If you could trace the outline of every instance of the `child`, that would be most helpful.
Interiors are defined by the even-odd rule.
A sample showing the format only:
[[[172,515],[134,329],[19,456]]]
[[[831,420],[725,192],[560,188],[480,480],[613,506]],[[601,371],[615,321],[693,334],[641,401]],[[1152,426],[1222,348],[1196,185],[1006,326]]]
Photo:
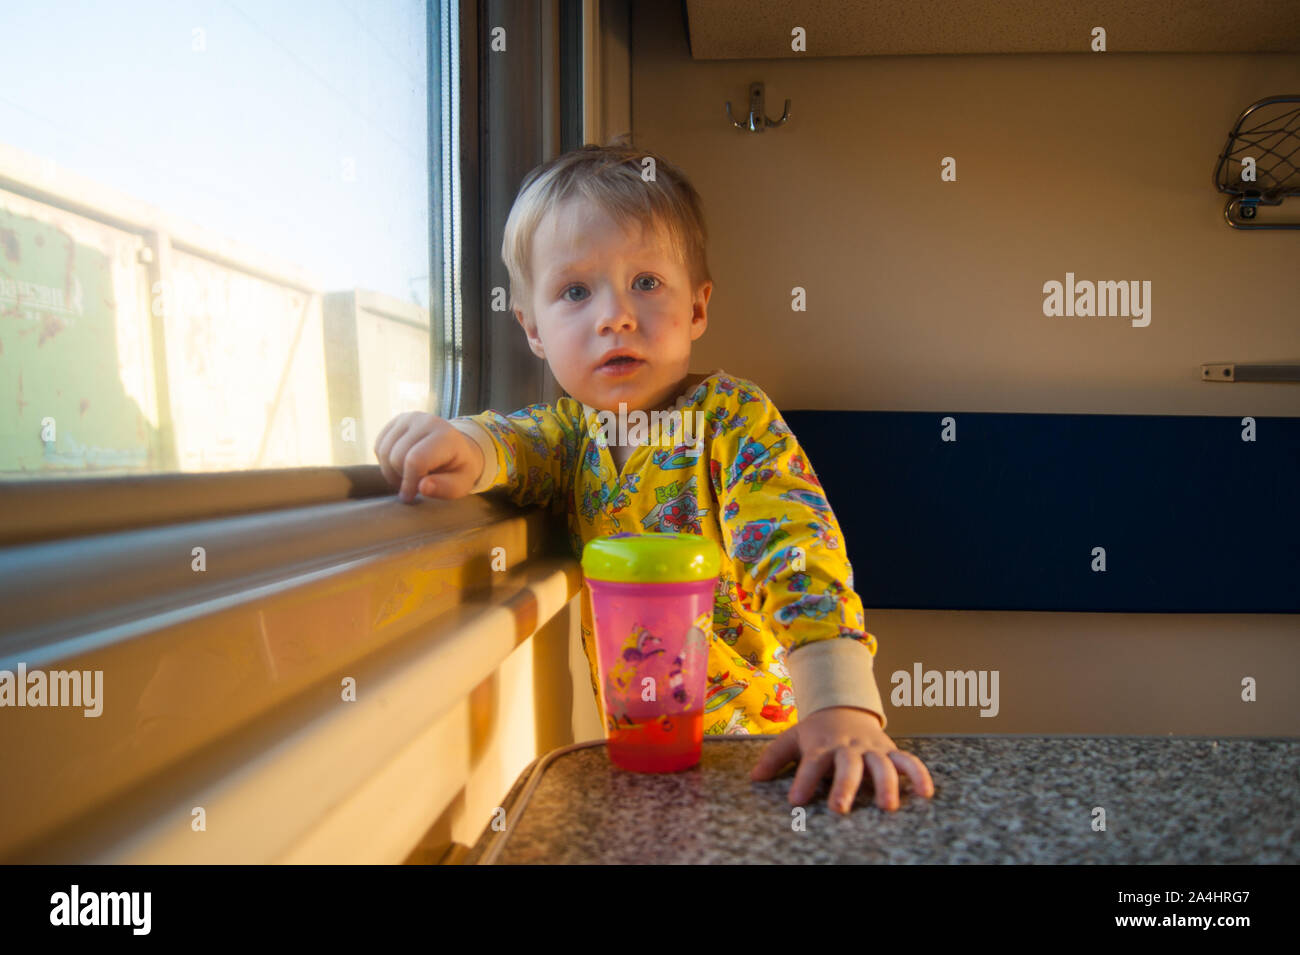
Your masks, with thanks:
[[[623,532],[700,534],[719,543],[722,561],[709,654],[705,724],[707,733],[780,734],[761,754],[751,778],[768,780],[792,760],[800,762],[788,799],[806,804],[829,769],[836,771],[828,799],[833,810],[848,812],[868,761],[879,807],[897,809],[900,768],[918,793],[930,797],[934,786],[921,760],[897,749],[884,730],[886,718],[872,668],[877,641],[867,631],[840,530],[813,468],[776,408],[756,384],[718,369],[710,374],[689,374],[691,346],[705,331],[712,285],[705,254],[706,234],[699,195],[676,167],[653,153],[622,144],[587,146],[555,158],[526,175],[505,227],[502,253],[511,281],[511,307],[537,357],[545,359],[567,396],[505,415],[491,411],[450,420],[409,412],[390,421],[375,444],[381,468],[407,504],[419,494],[448,499],[503,487],[516,505],[536,504],[567,512],[570,543],[577,556],[587,540]],[[589,597],[583,594],[582,636],[600,706]],[[679,412],[645,435],[635,419],[637,412]]]

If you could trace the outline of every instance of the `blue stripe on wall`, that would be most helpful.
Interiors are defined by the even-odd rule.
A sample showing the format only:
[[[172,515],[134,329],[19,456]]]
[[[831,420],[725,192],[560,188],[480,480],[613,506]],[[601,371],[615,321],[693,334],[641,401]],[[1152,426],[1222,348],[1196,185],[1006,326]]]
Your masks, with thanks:
[[[1156,612],[1300,612],[1300,418],[1256,418],[1256,441],[1243,442],[1241,417],[955,413],[956,442],[941,441],[943,412],[802,411],[781,413],[810,458],[845,535],[857,591],[868,608]],[[1105,548],[1106,572],[1092,570],[1094,547]]]

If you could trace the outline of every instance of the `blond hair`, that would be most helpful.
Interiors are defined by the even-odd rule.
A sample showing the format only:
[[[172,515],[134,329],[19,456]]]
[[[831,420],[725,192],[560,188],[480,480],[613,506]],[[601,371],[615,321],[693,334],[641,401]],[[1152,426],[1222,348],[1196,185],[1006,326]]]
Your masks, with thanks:
[[[625,134],[602,146],[588,144],[560,155],[534,168],[524,178],[505,225],[501,253],[510,278],[510,309],[531,307],[532,240],[545,214],[570,198],[583,198],[595,204],[625,229],[653,224],[666,232],[671,248],[676,249],[689,274],[692,293],[711,278],[706,256],[707,234],[700,197],[680,169],[653,151],[634,148]],[[644,159],[653,158],[654,180],[645,182],[642,173]]]

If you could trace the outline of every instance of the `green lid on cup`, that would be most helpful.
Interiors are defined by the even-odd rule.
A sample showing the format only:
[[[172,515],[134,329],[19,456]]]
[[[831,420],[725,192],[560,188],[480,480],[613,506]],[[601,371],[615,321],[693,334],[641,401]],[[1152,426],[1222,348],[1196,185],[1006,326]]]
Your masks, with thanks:
[[[585,577],[596,580],[619,582],[681,582],[716,578],[720,572],[720,549],[714,541],[703,536],[681,533],[629,534],[592,539],[584,546],[581,564]]]

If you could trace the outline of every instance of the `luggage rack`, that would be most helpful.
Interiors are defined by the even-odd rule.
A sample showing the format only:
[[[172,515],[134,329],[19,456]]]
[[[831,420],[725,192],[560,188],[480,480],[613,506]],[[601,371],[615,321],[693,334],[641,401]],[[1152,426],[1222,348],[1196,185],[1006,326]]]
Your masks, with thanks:
[[[1272,96],[1258,101],[1242,112],[1229,135],[1216,167],[1214,178],[1218,190],[1231,196],[1225,207],[1224,216],[1229,226],[1236,229],[1300,229],[1300,222],[1262,224],[1253,222],[1261,205],[1278,206],[1287,197],[1300,195],[1300,105],[1300,95]],[[1240,159],[1250,156],[1255,159],[1256,181],[1241,181]],[[1230,168],[1231,160],[1238,160],[1236,171]],[[1257,110],[1266,110],[1259,116],[1254,116]],[[1278,106],[1284,107],[1279,110],[1266,109]]]

